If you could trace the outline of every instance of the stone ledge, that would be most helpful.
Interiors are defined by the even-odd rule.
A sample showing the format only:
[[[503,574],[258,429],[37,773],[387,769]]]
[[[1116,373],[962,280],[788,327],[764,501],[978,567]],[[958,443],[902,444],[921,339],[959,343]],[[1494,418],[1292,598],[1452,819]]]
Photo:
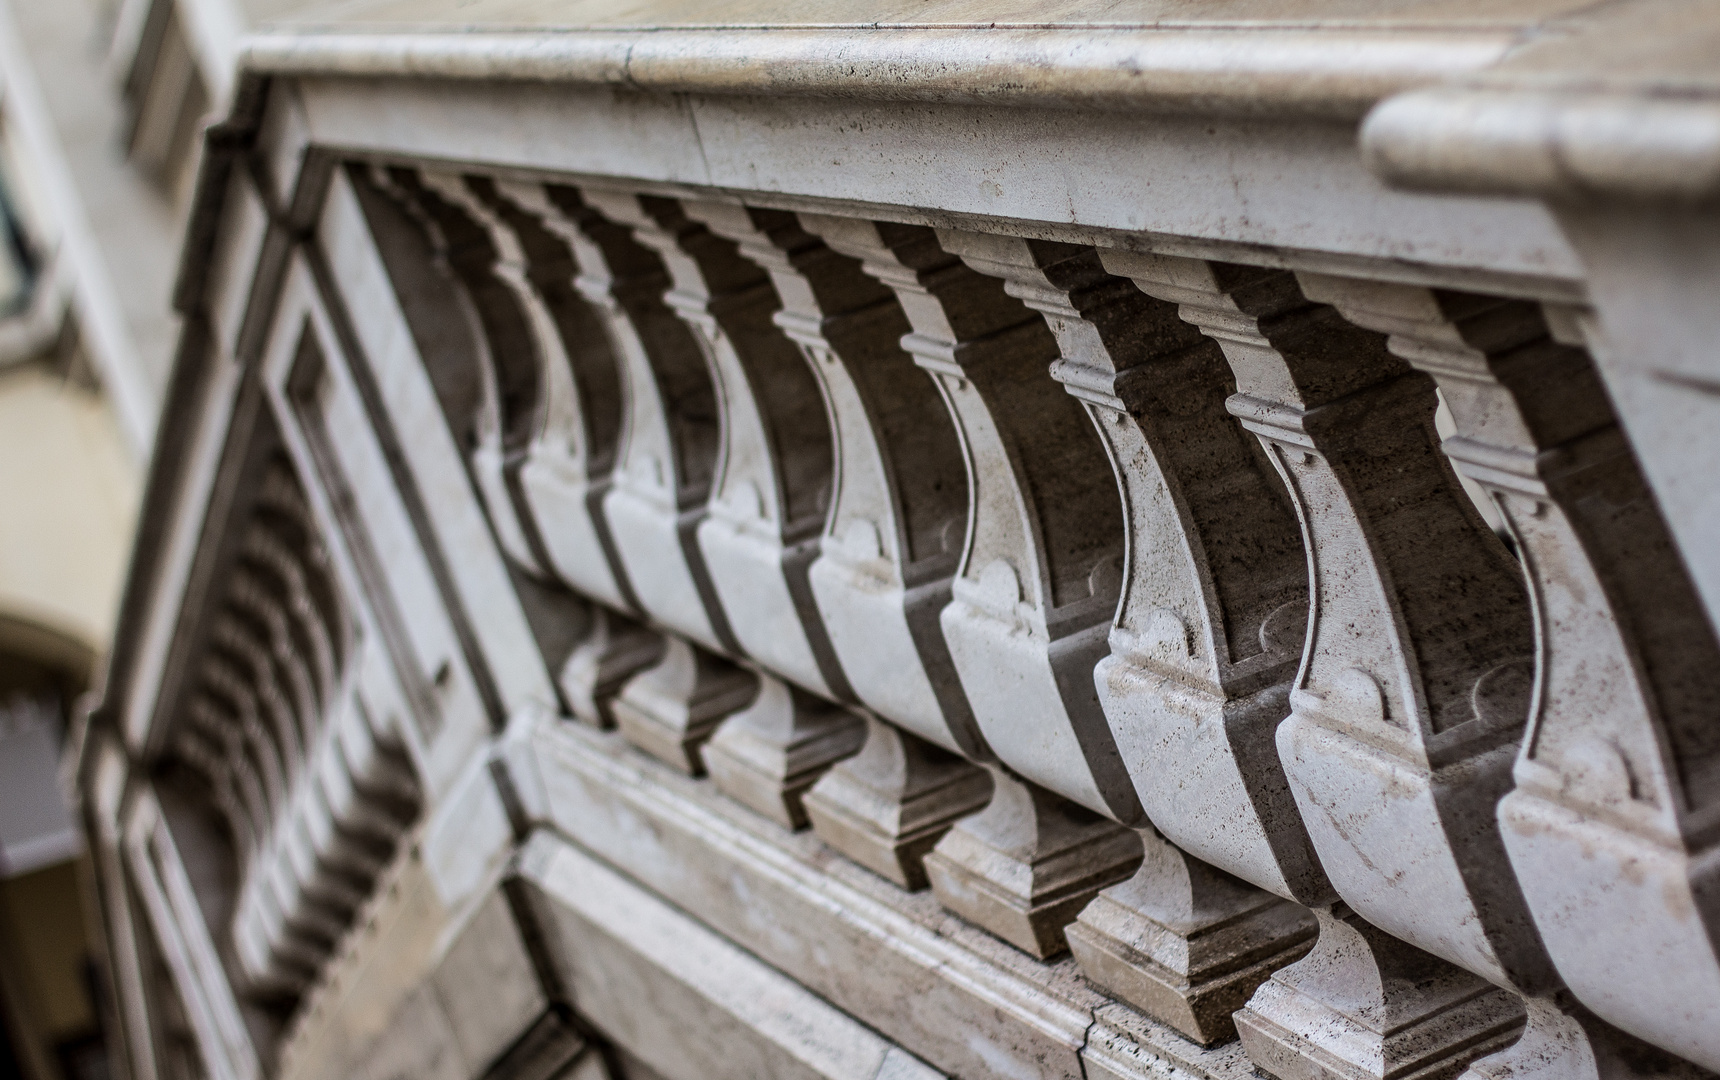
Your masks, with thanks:
[[[1238,1044],[1208,1051],[1098,992],[1081,977],[1072,959],[1043,964],[944,911],[929,893],[910,894],[835,854],[809,833],[791,833],[725,799],[711,784],[682,776],[630,749],[618,737],[553,720],[508,743],[503,755],[527,813],[900,1046],[950,1075],[1043,1078],[1098,1076],[1125,1078],[1189,1076],[1236,1080],[1254,1075]]]

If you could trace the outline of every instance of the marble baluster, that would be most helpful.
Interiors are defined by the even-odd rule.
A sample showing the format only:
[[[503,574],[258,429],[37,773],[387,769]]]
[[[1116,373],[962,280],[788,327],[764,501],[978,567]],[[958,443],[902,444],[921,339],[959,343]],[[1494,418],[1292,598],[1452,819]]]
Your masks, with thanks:
[[[828,424],[813,375],[771,317],[781,305],[767,273],[701,219],[712,216],[746,232],[746,211],[720,203],[687,203],[644,197],[636,199],[635,238],[660,253],[673,283],[664,299],[692,331],[709,370],[723,423],[707,513],[697,528],[696,541],[740,655],[758,661],[760,690],[752,704],[724,722],[704,749],[705,764],[722,791],[791,829],[807,824],[800,796],[831,762],[856,752],[865,732],[860,719],[829,701],[852,698],[811,600],[805,572],[816,552],[828,501],[832,459]]]
[[[298,723],[294,708],[277,675],[271,653],[260,640],[257,629],[235,605],[229,605],[217,615],[209,631],[210,650],[221,656],[235,673],[248,683],[253,692],[271,751],[280,763],[287,796],[296,788],[305,752],[298,738]]]
[[[470,295],[489,343],[503,421],[499,443],[484,440],[470,450],[470,467],[505,550],[510,552],[515,588],[548,671],[559,684],[574,651],[609,642],[588,642],[595,624],[587,598],[630,612],[637,610],[625,579],[613,573],[603,542],[603,523],[585,508],[599,502],[611,468],[622,411],[617,367],[594,313],[570,285],[575,269],[566,245],[529,213],[499,195],[490,179],[425,170],[414,194],[457,256],[449,260]],[[582,708],[593,690],[576,682],[562,697],[567,708]],[[571,488],[561,500],[533,499],[545,486]],[[602,712],[591,706],[587,718],[602,723]],[[584,596],[574,595],[562,585],[574,584]],[[569,579],[568,568],[579,567],[577,580]]]
[[[316,739],[322,708],[334,691],[346,629],[341,623],[341,606],[335,595],[327,558],[296,485],[284,472],[271,472],[258,503],[258,517],[270,519],[270,526],[248,529],[238,557],[247,574],[235,574],[228,591],[228,601],[268,627],[270,645],[296,699],[299,744],[307,750]]]
[[[508,463],[529,443],[543,416],[543,353],[520,297],[529,288],[520,280],[523,270],[517,260],[503,261],[491,233],[423,175],[409,168],[353,170],[353,186],[372,215],[380,194],[411,229],[372,230],[449,421],[458,446],[466,452],[474,483],[501,547],[511,560],[540,578],[550,575],[541,548],[510,492],[507,479]],[[407,242],[416,249],[397,253],[391,249]],[[416,232],[418,236],[388,236],[388,232]]]
[[[890,493],[891,468],[878,448],[882,423],[909,437],[891,451],[906,454],[930,446],[908,471],[915,501],[916,544],[937,549],[917,567],[922,577],[943,567],[942,577],[917,593],[922,635],[943,644],[935,623],[957,555],[941,542],[951,522],[965,518],[965,480],[954,430],[926,380],[898,343],[908,327],[891,291],[861,271],[859,262],[829,248],[790,214],[708,204],[697,214],[717,234],[735,242],[739,254],[767,272],[782,307],[771,318],[799,351],[829,410],[835,456],[831,508],[810,567],[797,563],[793,602],[810,641],[831,652],[844,679],[851,659],[866,673],[873,702],[904,703],[950,749],[961,744],[951,735],[904,620],[902,578],[892,569],[900,563],[902,499]],[[830,753],[809,761],[803,775],[828,778],[824,799],[809,819],[861,862],[906,886],[924,886],[923,855],[956,819],[981,808],[989,797],[990,778],[982,771],[883,723],[868,722],[865,736],[872,753],[841,756],[852,766],[832,778]],[[885,558],[879,522],[891,529],[889,566],[880,582],[877,562]],[[714,737],[711,751],[722,756],[739,720]],[[831,559],[844,541],[863,551],[857,559]],[[970,745],[971,714],[958,720]],[[883,392],[878,387],[892,379],[904,381]]]
[[[627,414],[603,511],[620,561],[643,613],[653,622],[673,631],[657,661],[626,681],[610,708],[622,734],[637,746],[691,774],[705,773],[704,746],[723,719],[757,700],[757,678],[728,659],[744,655],[719,598],[698,539],[717,468],[723,425],[712,375],[694,331],[664,299],[672,284],[664,253],[677,250],[675,231],[699,228],[684,218],[665,227],[650,211],[654,204],[629,193],[548,185],[543,191],[558,213],[543,220],[567,240],[581,270],[574,283],[602,317],[620,365]]]
[[[254,992],[264,995],[294,995],[302,992],[314,980],[314,970],[299,965],[283,966],[277,962],[264,933],[262,915],[255,902],[251,880],[259,847],[258,834],[252,825],[220,751],[213,747],[206,734],[189,725],[179,730],[172,747],[191,774],[207,786],[212,802],[221,814],[234,839],[235,852],[241,872],[230,935],[239,972]]]
[[[296,882],[283,880],[278,861],[273,857],[278,848],[279,806],[271,797],[266,768],[260,762],[254,726],[244,721],[246,691],[225,674],[220,664],[204,661],[204,685],[189,704],[186,718],[213,742],[224,746],[225,769],[241,793],[261,855],[250,860],[247,885],[257,900],[262,946],[253,965],[259,978],[274,970],[296,966],[314,971],[326,953],[327,935],[326,922],[301,906]]]
[[[597,216],[570,195],[559,201],[544,185],[503,179],[467,179],[468,187],[508,224],[529,256],[529,277],[551,316],[571,375],[547,382],[546,427],[571,425],[571,439],[537,439],[517,473],[520,498],[529,507],[557,577],[600,603],[592,609],[592,630],[572,650],[557,674],[562,695],[576,716],[599,727],[615,726],[610,703],[629,679],[662,659],[665,645],[661,637],[638,620],[644,615],[605,510],[631,434],[627,420],[640,411],[629,390],[639,381],[627,348],[638,343],[633,328],[616,329],[626,319],[614,290],[635,287],[623,268],[620,280],[609,270],[609,258],[575,221]],[[593,222],[593,231],[619,231],[612,223]],[[572,201],[572,217],[562,203]]]
[[[1083,747],[1095,745],[1101,762],[1108,742],[1091,692],[1091,666],[1098,657],[1083,617],[1108,621],[1115,602],[1122,535],[1112,482],[1101,449],[1078,405],[1056,393],[1045,372],[1057,352],[1041,320],[1004,293],[1000,283],[976,273],[940,247],[930,229],[878,223],[872,236],[849,240],[849,253],[863,255],[863,269],[894,291],[911,327],[901,344],[931,374],[958,432],[971,501],[952,597],[939,619],[957,676],[985,747],[994,790],[986,809],[955,824],[925,859],[926,872],[941,903],[1042,959],[1065,951],[1063,929],[1097,892],[1133,873],[1141,859],[1138,839],[1071,795],[1108,810],[1107,796],[1140,813],[1119,762],[1102,797]],[[1064,501],[1047,537],[1035,496],[1039,489]],[[1065,694],[1079,706],[1089,700],[1096,723],[1071,726]],[[1019,646],[1018,655],[993,656],[993,648]],[[1083,499],[1100,490],[1095,514]],[[1106,511],[1115,517],[1115,536],[1106,527]]]
[[[1436,379],[1457,427],[1445,451],[1497,504],[1520,554],[1537,618],[1538,679],[1530,730],[1515,766],[1516,787],[1498,811],[1504,844],[1554,962],[1585,1004],[1653,1041],[1720,1069],[1720,1057],[1699,1033],[1720,1029],[1720,969],[1712,942],[1720,920],[1710,920],[1706,932],[1664,912],[1660,897],[1700,890],[1688,875],[1702,848],[1689,839],[1719,820],[1720,799],[1702,800],[1720,778],[1720,740],[1709,717],[1720,694],[1720,648],[1579,335],[1555,341],[1540,309],[1531,303],[1315,275],[1298,275],[1305,295],[1334,305],[1350,322],[1387,335],[1391,351]],[[1529,1030],[1511,1050],[1473,1065],[1476,1075],[1616,1076],[1662,1074],[1670,1068],[1648,1045],[1615,1030],[1554,987],[1529,1002]],[[1616,863],[1604,889],[1590,870],[1596,852],[1643,846],[1672,871],[1632,887]],[[1573,917],[1588,896],[1621,894],[1609,911]]]
[[[274,740],[267,732],[261,717],[256,690],[228,660],[212,650],[201,658],[198,669],[200,693],[237,733],[242,752],[253,766],[261,787],[263,801],[260,808],[264,820],[272,830],[288,792],[286,769]]]
[[[1104,252],[1103,261],[1219,342],[1236,379],[1230,411],[1259,436],[1295,500],[1310,553],[1312,596],[1309,638],[1276,744],[1302,818],[1341,904],[1320,912],[1321,936],[1310,956],[1273,974],[1234,1019],[1254,1063],[1282,1077],[1395,1075],[1408,1071],[1452,1072],[1515,1039],[1524,1015],[1518,998],[1482,979],[1510,985],[1543,985],[1552,977],[1513,877],[1496,872],[1503,849],[1490,823],[1528,714],[1532,644],[1531,615],[1514,560],[1481,518],[1438,446],[1433,381],[1388,352],[1383,336],[1347,324],[1333,308],[1307,300],[1290,273],[1142,254]]]
[[[310,746],[323,707],[334,695],[349,633],[327,551],[291,467],[282,460],[267,472],[258,499],[258,514],[273,517],[272,527],[249,532],[240,558],[274,576],[285,591],[285,610],[293,616],[290,625],[294,632],[289,647],[312,685],[312,695],[306,700],[308,724],[303,734],[305,744]]]
[[[957,819],[984,806],[990,797],[991,777],[970,763],[991,760],[958,679],[937,618],[949,599],[967,512],[967,485],[958,436],[928,377],[902,348],[899,339],[911,329],[892,292],[875,279],[896,265],[876,224],[862,219],[801,214],[800,225],[829,245],[810,265],[824,272],[800,287],[792,275],[777,284],[786,308],[775,317],[801,349],[819,382],[833,422],[836,486],[821,548],[807,575],[830,641],[859,701],[889,723],[868,716],[865,748],[830,768],[805,799],[814,829],[827,844],[910,890],[927,886],[923,857]]]
[[[306,663],[307,648],[287,612],[291,604],[290,593],[285,595],[260,580],[269,572],[257,573],[257,563],[252,563],[242,572],[234,572],[227,599],[234,621],[245,627],[262,651],[262,657],[274,669],[287,715],[285,727],[300,759],[307,757],[315,740],[321,701],[311,663]]]
[[[590,635],[593,620],[588,601],[554,579],[547,545],[520,487],[520,468],[542,445],[566,444],[576,416],[571,364],[561,348],[553,310],[538,294],[525,248],[507,224],[455,174],[355,167],[348,174],[418,353],[474,489],[505,558],[503,562],[547,673],[560,672],[570,650]]]
[[[270,831],[270,841],[277,858],[285,863],[279,886],[287,894],[289,908],[317,913],[314,920],[318,927],[347,924],[352,910],[363,900],[341,877],[319,874],[319,861],[306,843],[295,819],[305,757],[290,733],[295,725],[267,655],[230,610],[218,616],[210,632],[210,652],[223,658],[234,678],[245,682],[259,717],[268,717],[266,738],[284,771],[285,790]]]
[[[425,182],[484,229],[496,251],[495,276],[512,291],[541,357],[541,401],[534,424],[507,470],[511,492],[535,527],[549,571],[589,597],[621,611],[637,610],[625,575],[616,571],[600,507],[614,462],[623,416],[619,370],[600,320],[572,284],[578,271],[568,243],[549,228],[541,216],[553,209],[518,202],[492,180],[426,172]]]
[[[1240,430],[1223,406],[1233,385],[1218,346],[1178,317],[1176,308],[1107,273],[1091,248],[995,235],[969,235],[959,249],[970,266],[1006,281],[1006,290],[1043,315],[1062,352],[1051,373],[1085,406],[1110,453],[1131,531],[1125,591],[1095,683],[1137,793],[1156,825],[1140,829],[1146,855],[1136,877],[1102,892],[1066,933],[1087,977],[1198,1042],[1210,1045],[1236,1037],[1231,1015],[1266,977],[1311,948],[1316,925],[1305,909],[1280,897],[1323,899],[1326,887],[1277,761],[1271,734],[1288,711],[1288,684],[1300,655],[1306,612],[1306,566],[1293,513],[1255,441]],[[1209,852],[1272,889],[1275,896],[1193,856]],[[1189,854],[1165,837],[1192,840]]]

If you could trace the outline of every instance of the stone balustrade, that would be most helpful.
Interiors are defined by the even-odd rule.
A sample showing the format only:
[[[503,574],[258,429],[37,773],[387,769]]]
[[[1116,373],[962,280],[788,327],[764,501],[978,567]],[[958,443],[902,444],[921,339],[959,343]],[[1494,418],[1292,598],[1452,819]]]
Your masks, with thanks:
[[[916,67],[896,99],[824,71],[822,92],[765,91],[722,65],[665,75],[675,38],[638,43],[628,86],[580,66],[603,58],[449,33],[395,39],[365,26],[258,38],[236,118],[216,130],[187,274],[177,422],[156,464],[159,535],[146,543],[101,745],[144,761],[124,840],[195,1027],[211,1075],[396,1075],[407,1059],[450,1076],[1274,1076],[1286,1080],[1692,1076],[1720,1068],[1719,725],[1711,518],[1669,510],[1699,452],[1666,437],[1632,360],[1648,283],[1593,294],[1551,214],[1521,199],[1394,194],[1360,171],[1353,105],[1279,95],[1277,128],[1209,87],[1148,123],[1033,82],[956,94]],[[1370,152],[1414,180],[1402,110],[1457,107],[1410,98],[1376,112]],[[203,873],[201,916],[176,881]]]

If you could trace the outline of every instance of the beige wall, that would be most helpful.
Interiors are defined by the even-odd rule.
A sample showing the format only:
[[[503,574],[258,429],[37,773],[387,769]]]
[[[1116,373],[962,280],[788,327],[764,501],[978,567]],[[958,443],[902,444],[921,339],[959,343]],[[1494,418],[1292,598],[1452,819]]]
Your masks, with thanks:
[[[38,363],[0,372],[0,616],[36,623],[82,642],[97,654],[105,651],[126,566],[141,483],[139,466],[129,453],[108,404],[100,397]]]

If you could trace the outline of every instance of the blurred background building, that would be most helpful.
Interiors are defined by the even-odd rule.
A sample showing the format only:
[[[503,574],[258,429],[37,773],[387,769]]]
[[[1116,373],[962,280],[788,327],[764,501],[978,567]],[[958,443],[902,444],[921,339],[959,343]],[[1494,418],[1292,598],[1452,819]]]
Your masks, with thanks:
[[[81,840],[57,770],[71,721],[108,645],[131,545],[133,524],[178,330],[170,300],[205,118],[225,109],[235,42],[249,12],[232,0],[0,0],[0,462],[0,1018],[0,1078],[82,1078],[108,1075],[99,1019],[103,1007]]]

